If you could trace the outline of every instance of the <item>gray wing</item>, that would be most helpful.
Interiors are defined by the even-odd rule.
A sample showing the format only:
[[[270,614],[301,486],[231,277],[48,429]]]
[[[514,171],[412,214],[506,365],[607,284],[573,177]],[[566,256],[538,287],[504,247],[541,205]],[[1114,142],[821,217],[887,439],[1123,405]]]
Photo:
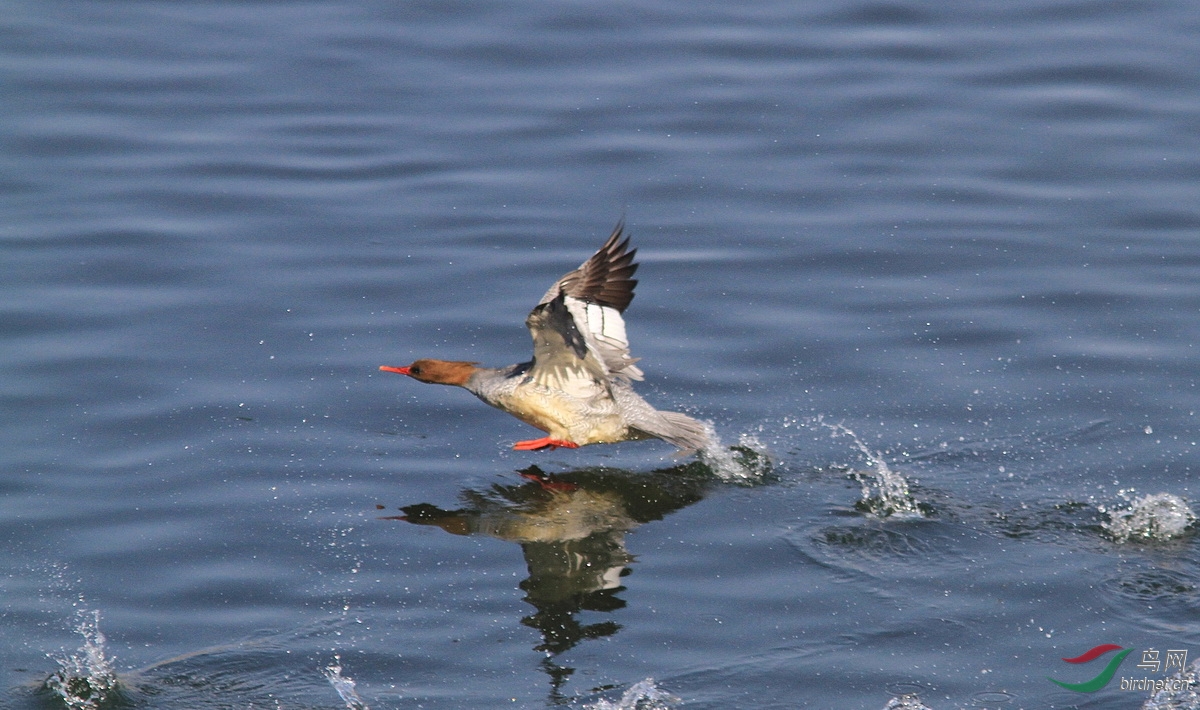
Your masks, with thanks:
[[[607,369],[588,345],[586,337],[577,326],[575,318],[566,304],[564,295],[560,294],[553,299],[534,308],[526,320],[534,345],[533,360],[527,376],[542,385],[566,392],[581,399],[587,399],[608,392]]]
[[[560,365],[566,366],[565,359],[579,360],[575,367],[595,374],[598,364],[600,374],[631,380],[642,380],[643,374],[631,356],[622,313],[632,300],[637,282],[632,277],[638,267],[634,260],[636,249],[629,249],[629,238],[623,238],[623,221],[618,223],[606,243],[577,269],[561,277],[544,295],[527,320],[535,343],[535,363],[538,362],[538,343],[560,340],[572,346],[566,349],[569,356],[560,351],[543,353],[547,357],[556,358]],[[563,313],[550,305],[561,299]],[[549,327],[555,330],[555,334],[539,333]]]

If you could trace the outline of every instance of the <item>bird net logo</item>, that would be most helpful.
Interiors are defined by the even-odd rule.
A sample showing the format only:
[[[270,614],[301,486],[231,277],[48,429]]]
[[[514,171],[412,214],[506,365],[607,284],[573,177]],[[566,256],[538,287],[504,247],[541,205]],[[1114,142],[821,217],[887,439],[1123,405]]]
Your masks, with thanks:
[[[1167,673],[1174,669],[1179,671],[1178,676],[1156,678],[1148,676],[1136,677],[1120,676],[1119,683],[1121,690],[1159,691],[1163,690],[1174,691],[1191,690],[1195,680],[1182,676],[1187,664],[1187,649],[1170,649],[1163,651],[1148,649],[1141,652],[1141,660],[1136,665],[1137,669],[1154,673]],[[1064,662],[1071,664],[1088,664],[1114,651],[1119,652],[1108,660],[1106,666],[1094,677],[1084,682],[1070,683],[1051,678],[1047,679],[1061,687],[1075,692],[1086,693],[1096,692],[1110,684],[1124,660],[1134,651],[1115,644],[1104,644],[1095,647],[1074,658],[1062,658]]]

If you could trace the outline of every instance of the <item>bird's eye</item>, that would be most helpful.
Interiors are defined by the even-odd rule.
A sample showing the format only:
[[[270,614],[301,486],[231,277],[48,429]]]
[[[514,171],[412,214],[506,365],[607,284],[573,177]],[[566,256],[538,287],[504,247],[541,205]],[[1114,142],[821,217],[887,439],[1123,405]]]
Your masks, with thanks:
[[[421,375],[421,368],[418,366],[413,366],[409,368],[410,374],[417,375]]]

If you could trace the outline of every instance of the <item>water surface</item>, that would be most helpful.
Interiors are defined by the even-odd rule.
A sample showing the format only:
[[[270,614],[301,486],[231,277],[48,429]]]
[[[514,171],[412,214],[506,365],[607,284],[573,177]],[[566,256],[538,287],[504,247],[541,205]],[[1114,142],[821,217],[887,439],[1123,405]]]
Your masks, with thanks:
[[[890,702],[933,708],[1138,707],[1148,691],[1069,692],[1047,680],[1087,681],[1107,662],[1062,663],[1106,642],[1134,650],[1119,674],[1165,678],[1176,671],[1135,669],[1145,650],[1187,649],[1200,658],[1200,553],[1185,511],[1195,508],[1200,245],[1200,23],[1191,3],[1027,0],[1004,4],[828,1],[809,3],[516,3],[14,2],[0,18],[4,97],[0,115],[0,244],[6,276],[0,283],[0,551],[2,708],[62,707],[53,678],[78,708],[109,678],[116,708],[515,707],[882,708]],[[623,215],[640,255],[640,287],[626,318],[649,401],[712,421],[730,452],[679,461],[658,441],[533,454],[508,450],[534,431],[457,390],[426,387],[375,369],[425,356],[508,364],[529,356],[523,316],[554,279],[587,258]],[[1194,699],[1161,697],[1153,708],[1195,707]]]

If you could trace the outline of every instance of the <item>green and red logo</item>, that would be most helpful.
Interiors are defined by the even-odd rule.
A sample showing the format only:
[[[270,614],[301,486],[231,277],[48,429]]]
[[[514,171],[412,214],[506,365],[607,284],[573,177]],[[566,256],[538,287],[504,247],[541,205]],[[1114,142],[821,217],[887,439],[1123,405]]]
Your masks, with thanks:
[[[1080,683],[1067,683],[1051,678],[1047,678],[1061,687],[1075,692],[1088,693],[1098,691],[1110,682],[1124,659],[1131,653],[1133,649],[1124,649],[1120,646],[1115,644],[1101,644],[1074,658],[1062,658],[1065,662],[1073,664],[1081,664],[1090,662],[1113,651],[1120,651],[1097,676],[1088,681]]]

